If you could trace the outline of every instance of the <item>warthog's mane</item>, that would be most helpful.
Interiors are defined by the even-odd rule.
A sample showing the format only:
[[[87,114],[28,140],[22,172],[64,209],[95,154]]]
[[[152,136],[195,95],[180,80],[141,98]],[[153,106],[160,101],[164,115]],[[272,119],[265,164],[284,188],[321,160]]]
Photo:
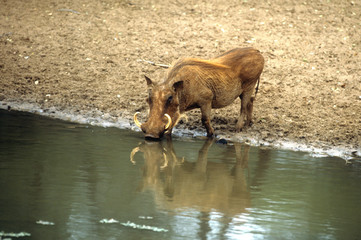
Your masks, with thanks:
[[[205,81],[211,79],[217,79],[221,81],[226,79],[229,73],[231,67],[211,60],[205,60],[193,58],[184,58],[186,59],[181,59],[177,61],[169,71],[167,76],[166,81],[171,81],[184,80],[188,79],[195,78],[199,81]]]

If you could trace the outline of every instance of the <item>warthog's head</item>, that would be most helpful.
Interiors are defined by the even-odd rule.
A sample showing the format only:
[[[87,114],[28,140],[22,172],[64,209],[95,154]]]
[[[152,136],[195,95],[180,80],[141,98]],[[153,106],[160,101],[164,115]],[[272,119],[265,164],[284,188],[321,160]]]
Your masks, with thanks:
[[[172,129],[177,123],[180,116],[179,109],[179,93],[183,88],[183,81],[171,82],[173,81],[166,81],[162,83],[158,84],[154,83],[152,80],[145,76],[149,90],[149,97],[147,98],[147,102],[149,105],[150,112],[149,113],[148,120],[142,124],[137,120],[137,116],[139,112],[135,113],[134,118],[135,123],[144,133],[146,138],[158,139],[162,137],[165,133],[171,133]]]

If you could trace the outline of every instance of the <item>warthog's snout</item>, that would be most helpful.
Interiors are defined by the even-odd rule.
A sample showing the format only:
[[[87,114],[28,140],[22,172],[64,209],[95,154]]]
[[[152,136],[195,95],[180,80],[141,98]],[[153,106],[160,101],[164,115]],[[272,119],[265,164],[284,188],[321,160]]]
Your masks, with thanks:
[[[170,127],[172,123],[172,119],[171,118],[168,114],[164,114],[165,120],[166,118],[166,123],[159,123],[159,120],[148,119],[148,121],[142,124],[141,124],[137,118],[138,113],[140,112],[136,112],[134,115],[134,121],[137,126],[142,130],[145,136],[145,138],[152,139],[160,139],[164,134]]]

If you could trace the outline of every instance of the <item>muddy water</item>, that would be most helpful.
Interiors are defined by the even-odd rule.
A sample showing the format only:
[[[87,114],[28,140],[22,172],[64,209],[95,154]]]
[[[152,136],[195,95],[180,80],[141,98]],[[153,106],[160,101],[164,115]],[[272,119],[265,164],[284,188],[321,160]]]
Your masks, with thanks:
[[[140,134],[113,128],[104,128],[58,121],[22,113],[0,111],[0,238],[33,239],[361,239],[361,163],[356,161],[346,165],[344,160],[337,158],[314,158],[306,153],[257,148],[241,144],[225,145],[198,139],[176,139],[157,142],[145,142]]]

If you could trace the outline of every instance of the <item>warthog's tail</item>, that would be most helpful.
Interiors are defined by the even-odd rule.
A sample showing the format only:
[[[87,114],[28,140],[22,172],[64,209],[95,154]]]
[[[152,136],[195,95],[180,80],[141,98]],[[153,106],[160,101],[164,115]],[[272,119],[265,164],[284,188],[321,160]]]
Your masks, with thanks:
[[[257,83],[255,94],[255,97],[257,95],[259,87],[260,79],[260,78],[259,76]]]

